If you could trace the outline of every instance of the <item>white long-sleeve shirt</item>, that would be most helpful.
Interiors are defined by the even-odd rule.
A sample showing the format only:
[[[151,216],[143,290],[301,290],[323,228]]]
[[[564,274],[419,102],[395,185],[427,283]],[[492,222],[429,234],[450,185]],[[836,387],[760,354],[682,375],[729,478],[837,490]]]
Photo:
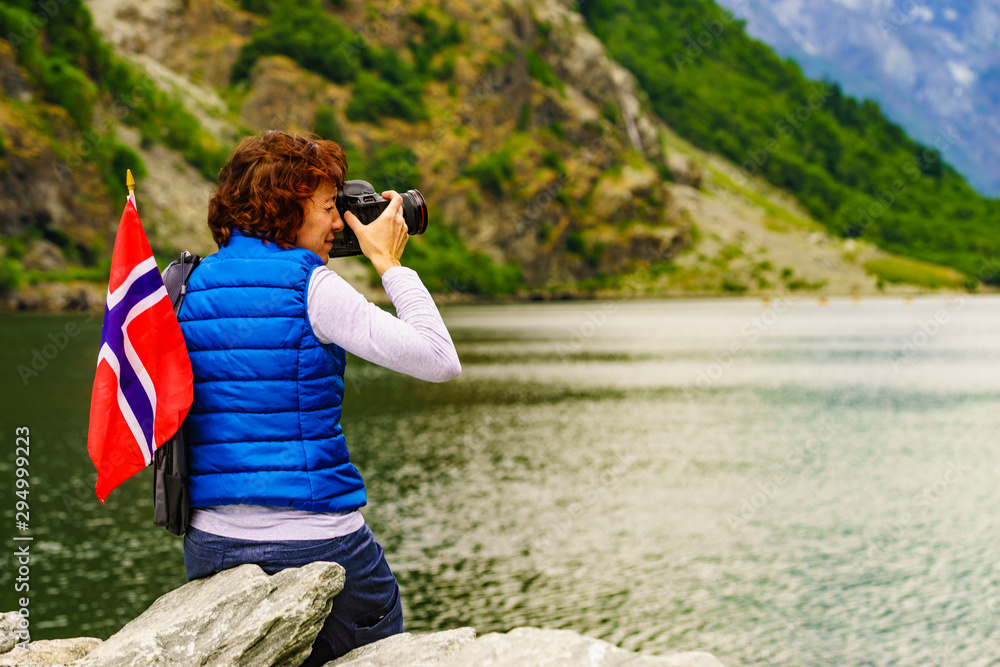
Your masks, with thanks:
[[[322,266],[315,269],[310,278],[307,299],[308,318],[313,332],[321,342],[336,344],[352,354],[368,361],[427,381],[444,382],[457,376],[462,369],[453,342],[433,300],[415,272],[405,267],[391,267],[382,277],[383,286],[397,313],[395,317],[370,302],[334,271]],[[360,511],[341,513],[317,513],[285,508],[254,505],[228,505],[191,510],[190,525],[199,530],[236,539],[266,541],[328,539],[353,533],[365,524]]]

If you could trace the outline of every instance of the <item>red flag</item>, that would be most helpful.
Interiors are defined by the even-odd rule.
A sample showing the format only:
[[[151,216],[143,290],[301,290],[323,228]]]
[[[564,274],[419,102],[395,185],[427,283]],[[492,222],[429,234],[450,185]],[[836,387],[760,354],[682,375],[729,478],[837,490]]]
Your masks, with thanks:
[[[191,406],[193,395],[192,370],[182,334],[133,201],[128,198],[115,241],[97,370],[93,388],[87,449],[99,473],[95,491],[102,504],[113,489],[151,463],[155,450],[179,429]]]

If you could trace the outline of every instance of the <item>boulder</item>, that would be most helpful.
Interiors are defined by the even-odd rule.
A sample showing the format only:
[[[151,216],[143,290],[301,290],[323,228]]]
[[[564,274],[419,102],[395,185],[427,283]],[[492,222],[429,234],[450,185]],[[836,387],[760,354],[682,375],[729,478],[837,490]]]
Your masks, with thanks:
[[[301,568],[284,570],[272,576],[266,575],[259,566],[249,564],[224,571],[209,578],[193,581],[161,597],[142,614],[80,661],[73,667],[119,667],[155,665],[211,666],[252,665],[256,667],[278,666],[297,667],[308,657],[314,640],[331,609],[333,596],[343,589],[344,569],[336,563],[315,562]]]
[[[352,667],[389,667],[406,664],[410,667],[431,667],[439,664],[442,659],[455,653],[459,648],[475,640],[477,634],[473,628],[467,627],[458,629],[416,635],[408,633],[399,634],[359,648],[334,661],[328,662],[325,667],[348,665]]]
[[[472,665],[489,665],[493,667],[511,667],[529,665],[536,667],[616,667],[620,666],[639,667],[725,667],[715,657],[705,653],[684,653],[665,656],[655,656],[626,651],[604,641],[582,635],[570,630],[556,630],[522,627],[503,633],[490,633],[467,645],[440,662],[440,667],[454,667]]]
[[[68,639],[42,640],[28,643],[27,649],[15,648],[11,651],[0,656],[0,667],[22,666],[27,667],[62,667],[86,656],[97,646],[101,643],[101,639],[90,637],[81,637]]]
[[[26,627],[22,629],[22,616],[17,612],[7,612],[0,615],[0,654],[3,654],[13,649],[17,643],[24,641],[30,641],[30,636]]]
[[[725,667],[718,659],[706,652],[686,652],[657,656],[635,653],[621,649],[607,642],[582,635],[572,631],[520,627],[505,633],[491,633],[475,640],[475,631],[469,628],[419,635],[404,634],[388,638],[356,650],[335,661],[327,663],[324,667],[392,667],[402,664],[419,667],[467,667],[473,665],[486,665],[493,667]]]
[[[696,189],[702,189],[704,175],[702,169],[691,157],[674,152],[668,154],[668,165],[673,175],[675,182],[681,185],[686,185]]]
[[[331,609],[333,597],[343,589],[345,572],[337,563],[315,562],[301,568],[290,568],[269,577],[256,565],[244,565],[187,584],[159,598],[148,609],[105,642],[89,637],[29,642],[27,650],[15,647],[0,655],[0,667],[17,665],[56,667],[137,667],[141,666],[226,667],[233,665],[299,667],[309,654],[316,637]],[[473,628],[465,628],[422,634],[403,633],[359,648],[323,667],[462,667],[483,665],[506,667],[725,667],[719,660],[707,652],[687,652],[656,656],[624,650],[607,642],[571,631],[520,627],[505,633],[491,633],[479,638]],[[20,616],[15,612],[0,615],[0,637],[18,637],[13,631],[19,627]]]

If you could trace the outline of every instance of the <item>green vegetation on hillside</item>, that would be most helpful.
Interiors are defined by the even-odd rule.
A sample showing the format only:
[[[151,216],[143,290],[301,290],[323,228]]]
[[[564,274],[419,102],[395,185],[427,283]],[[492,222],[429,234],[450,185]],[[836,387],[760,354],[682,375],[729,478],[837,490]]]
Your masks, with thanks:
[[[258,58],[268,55],[285,55],[300,65],[337,83],[354,83],[353,96],[345,112],[352,121],[376,122],[380,117],[392,117],[414,122],[426,119],[428,115],[423,100],[424,83],[430,79],[447,79],[453,75],[454,59],[443,58],[435,67],[435,57],[446,48],[461,43],[462,37],[458,24],[451,20],[445,27],[424,9],[408,15],[413,31],[407,43],[412,60],[405,60],[397,50],[373,45],[361,34],[355,32],[327,13],[317,0],[274,4],[251,0],[244,0],[243,6],[254,11],[269,11],[270,18],[243,48],[232,72],[233,81],[245,81]]]
[[[49,121],[40,120],[33,127],[47,135],[50,146],[61,159],[54,168],[61,179],[85,162],[95,165],[110,196],[122,195],[124,174],[129,167],[140,180],[147,172],[138,153],[118,141],[114,128],[119,121],[138,128],[144,144],[159,142],[175,150],[209,179],[216,175],[227,154],[184,108],[180,100],[161,91],[149,77],[112,52],[101,40],[83,0],[62,0],[58,3],[41,0],[9,0],[0,6],[0,38],[5,38],[14,49],[19,63],[43,101],[62,107],[75,124],[79,139],[68,142],[54,138],[66,130],[52,127]],[[23,283],[43,280],[106,279],[109,259],[102,237],[83,245],[57,229],[33,227],[22,233],[3,238],[6,255],[0,263],[0,288],[13,288]],[[28,241],[46,239],[56,244],[73,265],[61,274],[25,272],[19,263]],[[41,119],[46,117],[30,107],[38,103],[29,101],[27,113]],[[99,108],[103,112],[100,117],[94,111]]]
[[[521,269],[513,261],[500,265],[484,252],[469,250],[464,244],[456,231],[443,222],[435,221],[428,226],[424,235],[411,238],[402,259],[403,264],[417,271],[429,290],[438,293],[451,292],[487,296],[496,296],[515,292],[522,283]]]
[[[137,166],[140,160],[135,153],[117,143],[113,130],[106,127],[93,128],[101,119],[94,118],[95,103],[103,100],[110,115],[139,129],[144,141],[161,143],[179,152],[207,177],[213,178],[225,160],[225,153],[184,108],[180,100],[159,90],[147,76],[116,55],[101,40],[82,0],[67,0],[59,5],[43,0],[10,0],[0,7],[0,36],[5,36],[16,50],[19,61],[47,101],[64,107],[82,131],[97,130],[86,134],[96,146],[93,154],[86,156],[104,171],[110,191],[119,191],[123,156]],[[44,27],[36,28],[39,17],[45,18]]]
[[[876,103],[847,98],[836,84],[808,81],[795,63],[779,58],[770,48],[746,35],[743,24],[711,0],[589,0],[579,6],[590,26],[615,59],[635,74],[657,113],[691,143],[735,161],[747,176],[759,175],[794,194],[826,228],[841,236],[861,236],[893,252],[953,267],[974,276],[982,272],[983,263],[1000,249],[1000,203],[980,196],[945,161],[954,137],[944,128],[934,146],[923,146],[908,138],[900,127],[887,120]],[[990,281],[1000,284],[998,276],[985,276]]]
[[[495,296],[513,293],[522,285],[523,277],[520,269],[514,262],[499,265],[486,253],[469,249],[454,228],[437,218],[436,212],[432,210],[430,223],[425,234],[411,238],[402,260],[405,265],[418,271],[429,290],[438,293],[452,292],[482,296]],[[395,144],[375,145],[364,152],[348,142],[343,146],[348,157],[349,178],[368,180],[377,191],[394,190],[401,192],[421,188],[421,178],[415,154],[408,148]],[[327,106],[318,110],[314,124],[315,132],[325,138],[336,139],[340,136],[335,111]]]
[[[599,105],[599,116],[580,124],[570,107],[551,33],[557,27],[535,20],[535,36],[506,38],[503,45],[482,46],[481,28],[451,19],[447,5],[397,6],[385,13],[373,5],[332,13],[341,1],[236,0],[257,24],[234,65],[231,99],[239,98],[259,58],[279,54],[352,92],[334,109],[328,96],[315,107],[314,131],[343,142],[345,127],[358,145],[345,144],[353,178],[369,179],[377,189],[421,188],[421,174],[407,138],[441,126],[442,114],[455,112],[439,152],[432,152],[426,177],[452,180],[469,211],[482,212],[501,200],[517,213],[521,232],[575,275],[606,281],[635,262],[614,237],[594,233],[593,192],[603,178],[618,179],[625,164],[649,172],[643,156],[624,154],[614,144],[601,151],[599,175],[582,170],[578,149],[626,120],[614,100]],[[978,197],[942,159],[949,144],[931,150],[912,142],[871,103],[846,99],[837,87],[806,81],[797,68],[746,37],[741,26],[709,0],[673,0],[663,7],[647,0],[588,0],[581,10],[612,53],[636,73],[656,111],[694,143],[720,153],[795,194],[818,220],[838,233],[868,237],[892,251],[953,266],[975,275],[997,245],[990,217],[997,204]],[[91,163],[101,170],[110,193],[121,191],[121,173],[127,166],[142,175],[140,156],[114,138],[117,121],[138,128],[144,148],[157,142],[180,153],[205,176],[213,179],[227,154],[174,94],[166,93],[140,68],[101,42],[83,0],[12,0],[0,6],[0,37],[11,41],[37,95],[32,102],[9,101],[25,119],[41,108],[38,99],[63,107],[91,147],[85,152],[53,138],[66,130],[47,126],[46,114],[35,114],[54,151],[68,164]],[[413,239],[407,261],[420,269],[433,289],[491,295],[515,292],[523,282],[521,270],[465,246],[458,227],[437,218],[434,210],[427,235]],[[34,226],[21,237],[4,239],[6,254],[0,258],[0,285],[41,279],[18,264],[25,248],[40,237],[57,243],[72,264],[65,277],[90,276],[108,253],[99,241],[75,242]],[[669,194],[658,183],[648,194],[600,221],[611,235],[638,221],[676,222],[660,215]],[[914,280],[926,285],[955,284],[955,276],[904,262],[868,266],[885,281]],[[502,128],[504,112],[516,115],[516,131],[468,139],[475,124],[464,120],[482,105],[489,105],[490,120]],[[510,86],[513,81],[532,85],[531,103],[517,98],[506,108],[483,90]],[[728,187],[767,208],[774,206],[738,177]],[[721,289],[738,292],[748,289],[746,279],[725,277]],[[388,117],[420,124],[434,114],[436,122],[407,130],[399,121],[372,128]],[[788,275],[787,289],[816,287]],[[545,93],[552,105],[534,106],[536,93]],[[669,167],[653,164],[665,181],[671,178]],[[475,67],[484,75],[474,87],[469,83]],[[777,220],[788,222],[788,213],[768,211]],[[0,161],[9,147],[0,134]],[[425,100],[425,90],[442,97]],[[1000,284],[998,271],[988,277]]]
[[[933,289],[942,288],[961,288],[965,282],[965,275],[944,267],[904,258],[886,258],[867,261],[864,268],[869,272],[877,276],[880,281],[892,283],[904,283],[928,287]]]
[[[564,84],[548,64],[541,56],[538,52],[533,49],[528,49],[524,52],[529,75],[544,85],[548,87],[554,88],[562,92],[564,91]]]
[[[82,131],[91,128],[94,105],[98,97],[97,81],[100,72],[108,66],[110,55],[97,38],[90,16],[80,0],[71,0],[62,7],[32,0],[13,0],[0,5],[0,36],[6,37],[16,52],[19,64],[25,69],[33,84],[41,91],[43,100],[62,107]],[[113,132],[91,132],[91,158],[101,169],[106,182],[110,185],[111,167],[124,148],[117,144]],[[47,17],[45,25],[39,30],[35,16]]]
[[[511,157],[511,149],[506,148],[486,155],[464,170],[463,175],[473,177],[482,189],[492,193],[498,198],[503,196],[506,188],[514,181],[514,168]]]

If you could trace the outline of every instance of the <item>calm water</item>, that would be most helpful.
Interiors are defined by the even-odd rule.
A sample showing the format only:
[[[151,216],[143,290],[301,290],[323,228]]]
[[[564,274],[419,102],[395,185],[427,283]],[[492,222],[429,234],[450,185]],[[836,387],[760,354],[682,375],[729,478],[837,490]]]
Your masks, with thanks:
[[[471,625],[483,632],[523,625],[575,629],[634,650],[711,650],[729,665],[1000,665],[1000,559],[998,506],[1000,401],[1000,298],[931,299],[764,303],[753,300],[604,302],[451,308],[445,312],[465,366],[461,379],[445,385],[430,385],[351,360],[344,423],[354,459],[367,480],[371,504],[364,510],[403,586],[408,630],[421,631]],[[1,470],[4,554],[12,552],[14,426],[31,427],[32,636],[110,635],[158,596],[184,582],[180,541],[151,524],[150,478],[145,473],[123,485],[101,506],[93,494],[94,472],[86,453],[86,422],[100,320],[75,316],[4,316],[0,321],[0,365],[4,372]],[[70,322],[82,329],[26,387],[16,370]],[[9,555],[3,559],[2,609],[14,608]]]

